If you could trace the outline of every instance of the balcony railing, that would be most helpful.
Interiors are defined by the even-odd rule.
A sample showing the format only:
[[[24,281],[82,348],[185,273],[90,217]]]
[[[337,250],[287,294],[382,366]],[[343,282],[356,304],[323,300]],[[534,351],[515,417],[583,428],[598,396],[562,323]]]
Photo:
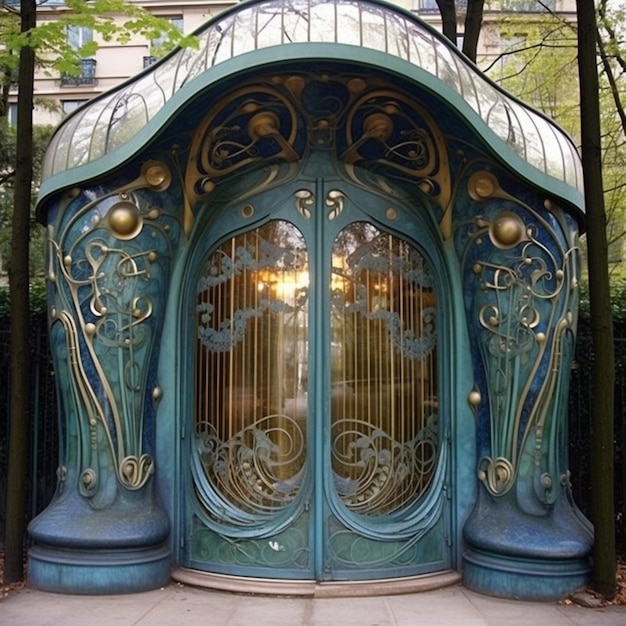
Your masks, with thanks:
[[[556,6],[556,0],[542,0],[541,3],[536,0],[486,0],[484,10],[487,11],[522,12],[525,13],[540,13],[545,11],[546,9],[555,10]],[[436,0],[419,0],[418,9],[418,13],[438,13],[439,9]],[[458,12],[464,13],[467,8],[467,0],[457,0],[456,6]]]
[[[61,79],[61,86],[71,86],[96,85],[96,65],[97,63],[95,59],[82,59],[80,65],[80,73],[77,75],[62,74]]]

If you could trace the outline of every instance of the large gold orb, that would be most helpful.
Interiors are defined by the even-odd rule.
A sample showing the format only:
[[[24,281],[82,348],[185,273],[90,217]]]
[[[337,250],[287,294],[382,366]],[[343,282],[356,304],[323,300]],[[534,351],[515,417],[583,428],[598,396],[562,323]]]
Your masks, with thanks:
[[[507,248],[516,245],[523,239],[525,231],[524,225],[521,219],[516,215],[512,213],[502,213],[495,218],[490,227],[490,236],[494,244],[498,246]]]
[[[136,237],[142,229],[143,223],[143,219],[137,207],[130,202],[120,202],[112,207],[108,214],[108,220],[109,228],[112,234],[119,239],[127,240]]]

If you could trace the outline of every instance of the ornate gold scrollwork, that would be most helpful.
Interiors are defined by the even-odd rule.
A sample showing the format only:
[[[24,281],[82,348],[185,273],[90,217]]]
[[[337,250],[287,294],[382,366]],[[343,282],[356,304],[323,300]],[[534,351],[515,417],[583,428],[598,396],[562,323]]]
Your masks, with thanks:
[[[315,200],[314,193],[306,189],[302,189],[295,192],[296,200],[296,207],[299,213],[307,220],[311,218],[312,214],[310,207],[314,206]]]
[[[122,486],[132,490],[140,489],[154,471],[153,459],[143,451],[143,424],[149,364],[155,325],[154,319],[155,305],[162,293],[155,284],[167,278],[163,274],[170,255],[177,217],[152,204],[156,194],[166,191],[171,183],[170,170],[163,162],[153,160],[144,163],[137,178],[101,196],[84,195],[85,204],[59,212],[58,222],[49,226],[50,265],[48,278],[55,287],[55,306],[51,307],[51,322],[62,326],[67,350],[68,402],[77,407],[81,476],[79,484],[81,493],[100,503],[113,496],[110,488],[111,482],[103,479],[103,471],[112,472]],[[80,202],[81,190],[72,190],[63,200],[68,203]],[[161,390],[155,385],[152,398],[157,403]]]
[[[184,188],[190,224],[185,226],[185,232],[189,233],[193,218],[189,213],[198,201],[207,198],[223,180],[242,171],[246,168],[263,167],[266,172],[265,181],[254,188],[256,192],[274,179],[281,163],[296,163],[300,157],[295,148],[298,128],[298,116],[291,97],[273,85],[255,83],[241,88],[230,94],[227,101],[221,101],[212,108],[194,132],[185,170]]]
[[[325,202],[328,207],[332,207],[328,214],[328,218],[331,222],[342,213],[344,209],[345,199],[344,193],[336,189],[328,191],[327,196]]]
[[[443,212],[440,226],[445,239],[452,235],[451,196],[451,177],[445,138],[432,117],[422,106],[402,93],[389,89],[375,89],[364,93],[352,104],[347,114],[346,133],[347,150],[341,155],[350,176],[359,182],[363,182],[359,168],[394,171],[415,182],[417,187],[433,198]],[[372,149],[372,142],[380,144],[380,150]]]
[[[184,171],[185,211],[185,231],[188,235],[194,223],[193,211],[198,202],[206,199],[227,181],[248,171],[255,171],[254,184],[238,191],[237,199],[241,200],[293,175],[306,161],[303,154],[308,150],[327,150],[332,159],[339,161],[348,177],[360,184],[390,192],[389,178],[401,177],[414,183],[417,190],[431,197],[440,209],[440,227],[445,238],[451,237],[451,178],[446,139],[427,110],[413,99],[391,87],[383,88],[381,82],[358,76],[301,75],[291,74],[287,76],[274,75],[252,81],[227,96],[211,109],[193,133]],[[309,207],[301,201],[298,206],[305,218]]]
[[[554,497],[554,488],[558,482],[557,453],[553,447],[555,436],[550,430],[556,428],[553,413],[558,412],[556,403],[563,403],[562,380],[567,374],[567,352],[562,346],[572,344],[574,320],[569,301],[577,283],[576,248],[569,239],[568,228],[558,226],[558,207],[551,207],[555,221],[551,221],[537,210],[505,191],[494,173],[484,170],[473,173],[468,180],[468,195],[476,202],[484,203],[485,212],[474,218],[474,228],[468,233],[467,250],[472,252],[471,271],[479,277],[480,288],[475,297],[475,310],[480,348],[487,381],[486,385],[490,426],[489,454],[482,458],[478,467],[478,476],[491,494],[498,496],[507,493],[520,478],[521,458],[533,459],[524,472],[535,472],[522,478],[530,481],[539,501],[544,502]],[[475,409],[482,403],[476,390],[470,394],[469,401]],[[526,498],[526,506],[531,510],[534,505]]]
[[[488,488],[492,494],[502,495],[511,489],[514,483],[515,476],[515,472],[511,463],[507,458],[501,457],[494,458],[485,457],[479,462],[478,477]]]

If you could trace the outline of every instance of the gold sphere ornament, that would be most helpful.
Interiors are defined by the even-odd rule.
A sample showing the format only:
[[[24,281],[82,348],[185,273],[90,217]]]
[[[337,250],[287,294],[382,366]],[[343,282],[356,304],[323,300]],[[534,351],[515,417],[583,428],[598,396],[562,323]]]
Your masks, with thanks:
[[[255,114],[250,121],[248,130],[250,137],[256,140],[275,135],[278,131],[280,125],[278,116],[268,110]]]
[[[383,113],[373,113],[364,120],[364,135],[384,142],[393,132],[393,123],[390,117]]]
[[[478,201],[482,200],[486,200],[494,196],[500,187],[497,178],[492,173],[485,171],[481,171],[473,174],[468,181],[468,191],[471,198]]]
[[[515,213],[503,212],[497,216],[491,224],[489,230],[490,237],[494,245],[503,248],[509,248],[518,244],[525,237],[525,228],[521,219]]]
[[[468,401],[471,406],[475,407],[479,405],[481,401],[481,395],[479,391],[475,389],[469,393],[468,397]]]
[[[135,238],[141,231],[143,226],[143,219],[137,206],[130,202],[126,201],[122,201],[113,206],[109,211],[107,218],[110,231],[117,239],[128,240]]]

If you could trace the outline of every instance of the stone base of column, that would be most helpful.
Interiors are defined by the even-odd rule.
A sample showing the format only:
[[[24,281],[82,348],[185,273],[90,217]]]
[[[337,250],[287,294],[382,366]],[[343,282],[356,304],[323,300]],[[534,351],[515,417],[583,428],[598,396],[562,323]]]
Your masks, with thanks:
[[[169,534],[169,520],[148,489],[131,493],[120,488],[110,504],[103,508],[97,509],[84,497],[75,492],[61,494],[38,516],[29,524],[29,533],[32,541],[27,564],[28,584],[41,590],[58,593],[102,595],[139,592],[161,587],[169,582],[171,571],[171,556],[167,541]]]
[[[471,589],[489,595],[533,601],[552,601],[561,599],[589,582],[591,574],[591,553],[593,545],[593,532],[590,524],[577,509],[565,490],[552,505],[544,505],[533,514],[524,512],[515,494],[511,493],[499,498],[492,498],[481,490],[474,510],[465,524],[464,535],[467,549],[464,555],[463,584]]]
[[[469,589],[492,596],[529,601],[555,601],[565,597],[578,588],[586,585],[590,579],[591,569],[589,558],[554,560],[534,558],[530,559],[490,553],[482,550],[469,549],[463,557],[463,584]]]
[[[28,552],[28,585],[48,592],[71,594],[100,595],[132,593],[150,590],[168,584],[171,572],[170,551],[166,545],[152,548],[117,550],[91,549],[84,550],[35,545]]]

